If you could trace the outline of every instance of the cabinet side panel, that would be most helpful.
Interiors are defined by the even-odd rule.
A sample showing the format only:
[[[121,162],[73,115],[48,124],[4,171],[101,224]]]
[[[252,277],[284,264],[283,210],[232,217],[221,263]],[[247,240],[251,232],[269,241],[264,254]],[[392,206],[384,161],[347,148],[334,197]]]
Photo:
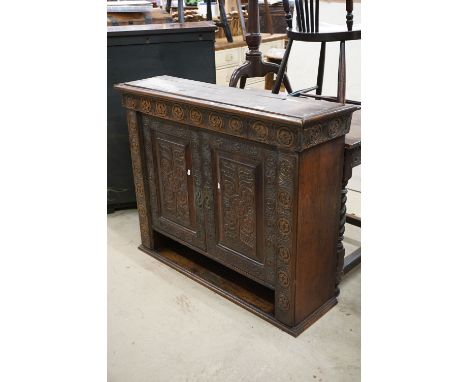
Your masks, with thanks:
[[[337,255],[337,248],[340,202],[340,195],[343,164],[344,136],[302,152],[299,159],[298,199],[298,222],[296,270],[296,310],[295,318],[297,324],[334,296],[334,291]]]

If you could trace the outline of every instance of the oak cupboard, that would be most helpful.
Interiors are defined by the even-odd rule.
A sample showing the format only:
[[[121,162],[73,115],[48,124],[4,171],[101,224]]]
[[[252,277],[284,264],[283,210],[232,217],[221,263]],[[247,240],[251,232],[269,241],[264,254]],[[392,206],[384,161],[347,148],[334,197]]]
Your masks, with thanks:
[[[165,76],[116,85],[122,96],[122,104],[126,109],[142,243],[140,249],[295,336],[299,334],[336,304],[335,288],[341,181],[343,169],[344,135],[349,131],[352,113],[358,107],[321,101],[307,100],[272,94],[256,90],[243,90]]]

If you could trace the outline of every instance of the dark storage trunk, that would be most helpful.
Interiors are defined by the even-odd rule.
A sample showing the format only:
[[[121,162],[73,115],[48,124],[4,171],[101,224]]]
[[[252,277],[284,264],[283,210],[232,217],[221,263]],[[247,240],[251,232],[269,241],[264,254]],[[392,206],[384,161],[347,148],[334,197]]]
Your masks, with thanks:
[[[113,88],[114,84],[165,74],[204,82],[215,83],[214,26],[206,21],[182,24],[162,24],[108,27],[107,36],[107,199],[108,213],[116,209],[136,207],[126,116],[125,111],[121,106],[121,97]]]

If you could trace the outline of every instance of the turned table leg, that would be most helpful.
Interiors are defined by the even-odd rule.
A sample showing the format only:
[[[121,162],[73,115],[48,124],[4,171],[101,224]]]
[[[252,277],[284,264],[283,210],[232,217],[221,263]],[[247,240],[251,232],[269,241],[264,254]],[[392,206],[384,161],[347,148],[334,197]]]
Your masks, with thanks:
[[[360,219],[353,219],[356,221],[349,222],[350,218],[346,215],[347,189],[347,185],[352,176],[352,169],[361,163],[361,145],[360,141],[351,145],[345,146],[342,183],[341,196],[341,202],[339,228],[337,251],[337,262],[335,286],[335,292],[337,297],[340,293],[339,286],[343,275],[360,263],[360,256],[361,250],[359,248],[345,258],[345,249],[343,243],[346,222],[360,227]]]
[[[345,231],[346,215],[346,211],[347,193],[348,191],[346,187],[348,183],[349,178],[343,181],[341,192],[341,206],[340,211],[339,232],[338,236],[337,257],[337,266],[335,286],[335,292],[337,297],[340,292],[339,285],[341,281],[342,277],[344,264],[345,250],[343,243],[344,235]]]

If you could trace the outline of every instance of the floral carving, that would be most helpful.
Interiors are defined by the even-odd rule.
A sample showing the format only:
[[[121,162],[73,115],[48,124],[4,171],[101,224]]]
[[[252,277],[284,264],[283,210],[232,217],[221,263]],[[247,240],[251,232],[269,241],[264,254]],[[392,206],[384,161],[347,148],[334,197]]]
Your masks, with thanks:
[[[142,98],[141,101],[141,108],[142,112],[146,113],[150,113],[151,112],[152,104],[150,100],[145,98]]]
[[[311,146],[316,144],[320,141],[322,134],[322,127],[321,125],[317,125],[305,130],[304,134],[305,140],[305,145],[307,146]]]
[[[137,207],[139,216],[140,230],[142,244],[148,248],[152,248],[152,241],[150,231],[150,224],[146,199],[144,182],[143,181],[143,167],[140,148],[140,134],[137,121],[137,116],[135,111],[128,111],[127,114],[130,145],[135,188],[136,192]]]
[[[166,140],[158,140],[159,153],[160,157],[161,187],[162,208],[165,216],[182,225],[190,227],[190,218],[189,199],[187,187],[185,152],[185,147],[176,143],[169,142]]]
[[[342,124],[341,120],[335,120],[331,122],[330,121],[328,128],[328,135],[330,138],[334,138],[339,135],[340,129],[340,128]]]
[[[290,281],[288,276],[286,272],[282,271],[279,271],[278,274],[278,280],[282,287],[283,286],[284,288],[288,288],[290,284]]]
[[[203,118],[202,114],[199,110],[195,109],[191,109],[190,113],[190,117],[191,121],[198,125],[201,124]]]
[[[279,164],[279,180],[280,184],[284,183],[291,177],[292,173],[292,165],[290,161],[286,160],[281,160]]]
[[[264,124],[261,122],[256,122],[252,125],[252,129],[254,133],[256,138],[262,141],[265,141],[268,137],[268,127]]]
[[[216,114],[210,114],[209,117],[209,123],[212,128],[217,129],[221,129],[223,125],[223,121],[222,117]]]
[[[124,95],[123,102],[125,107],[130,109],[134,109],[136,108],[137,100],[134,98],[130,96],[126,95],[125,97]]]
[[[156,113],[158,116],[165,117],[167,114],[167,108],[165,104],[161,103],[157,102],[159,103],[156,103]]]
[[[350,131],[351,115],[346,117],[336,117],[332,120],[303,128],[303,139],[300,147],[297,146],[300,141],[298,135],[300,130],[289,126],[276,126],[269,121],[256,120],[251,122],[239,115],[232,113],[228,115],[210,111],[189,104],[165,102],[158,99],[142,98],[127,94],[123,95],[123,104],[126,108],[139,111],[162,118],[178,121],[185,121],[190,124],[218,131],[225,127],[234,134],[247,139],[268,143],[279,147],[288,149],[307,148],[340,136]]]
[[[231,118],[229,121],[229,126],[232,131],[238,134],[241,133],[243,125],[241,120],[237,118]]]
[[[278,297],[278,304],[280,309],[284,311],[285,311],[289,310],[290,306],[290,303],[288,297],[284,294],[280,293]]]
[[[293,241],[293,213],[295,172],[297,169],[297,161],[295,157],[281,154],[278,165],[278,170],[279,174],[278,179],[277,210],[278,219],[277,222],[277,233],[278,237],[277,252],[277,261],[276,265],[277,269],[277,294],[276,301],[278,309],[275,310],[275,316],[284,323],[290,325],[294,325],[294,316],[290,301],[292,301],[291,276],[294,271],[294,262],[292,259],[294,249],[292,245]]]
[[[284,235],[289,234],[291,229],[290,224],[288,220],[284,218],[280,218],[278,221],[278,226],[280,234]]]
[[[223,234],[224,240],[227,240],[227,245],[243,253],[246,252],[255,257],[256,235],[255,219],[256,215],[255,200],[255,168],[237,163],[224,158],[220,158],[220,169],[221,177],[220,181],[222,189],[221,197],[222,201]]]
[[[283,190],[278,193],[278,201],[281,205],[283,208],[287,208],[287,209],[291,208],[292,203],[292,199],[290,194],[287,192]]]
[[[279,256],[284,263],[289,263],[291,255],[290,256],[290,251],[288,248],[284,247],[279,247],[278,254],[279,252]]]
[[[172,114],[175,120],[180,121],[184,119],[185,114],[183,108],[179,105],[174,105],[172,108]]]
[[[284,127],[281,128],[277,130],[277,138],[279,143],[285,146],[286,146],[290,147],[293,143],[294,137],[290,130]]]

